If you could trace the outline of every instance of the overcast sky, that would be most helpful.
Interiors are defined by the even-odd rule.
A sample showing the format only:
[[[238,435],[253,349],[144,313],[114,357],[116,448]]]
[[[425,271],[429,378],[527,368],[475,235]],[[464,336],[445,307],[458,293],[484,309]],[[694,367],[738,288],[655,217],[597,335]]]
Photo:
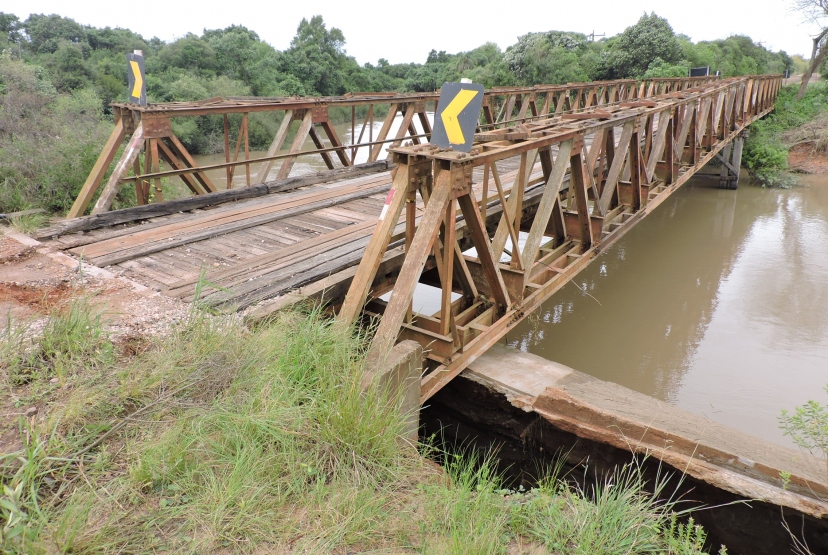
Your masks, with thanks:
[[[431,48],[453,53],[474,48],[488,41],[495,42],[503,49],[516,42],[517,37],[528,32],[555,30],[614,35],[636,22],[643,13],[653,11],[668,20],[676,32],[688,35],[695,41],[723,38],[735,34],[747,35],[771,49],[810,56],[812,25],[803,24],[801,16],[790,11],[789,0],[585,0],[581,1],[527,0],[498,3],[493,1],[405,2],[366,0],[245,0],[239,1],[149,0],[127,1],[75,0],[3,0],[0,9],[24,19],[31,13],[57,14],[72,18],[82,24],[129,28],[148,39],[154,36],[169,41],[191,32],[199,34],[205,29],[222,28],[235,24],[251,28],[278,50],[286,49],[302,18],[320,14],[329,28],[338,27],[345,35],[347,52],[361,64],[385,58],[392,62],[424,62]]]

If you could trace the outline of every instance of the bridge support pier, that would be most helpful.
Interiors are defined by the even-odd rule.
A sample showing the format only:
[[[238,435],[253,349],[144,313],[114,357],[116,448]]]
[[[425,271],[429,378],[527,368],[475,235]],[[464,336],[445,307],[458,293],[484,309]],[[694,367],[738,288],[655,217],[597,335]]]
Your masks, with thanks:
[[[748,131],[746,128],[742,133],[737,136],[732,142],[726,145],[716,157],[722,164],[720,174],[720,188],[733,190],[737,189],[741,167],[741,163],[744,140],[748,135]]]

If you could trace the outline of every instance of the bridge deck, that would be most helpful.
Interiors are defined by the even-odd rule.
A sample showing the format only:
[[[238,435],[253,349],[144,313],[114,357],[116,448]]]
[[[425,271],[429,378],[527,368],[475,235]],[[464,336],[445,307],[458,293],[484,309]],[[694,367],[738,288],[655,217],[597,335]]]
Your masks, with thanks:
[[[251,199],[157,217],[126,224],[95,229],[82,234],[73,233],[54,237],[49,244],[99,267],[109,267],[138,282],[171,296],[192,302],[202,271],[206,282],[200,289],[200,298],[208,304],[234,310],[243,309],[264,300],[279,296],[358,264],[374,228],[392,181],[391,175],[387,171],[328,183],[322,183]],[[515,174],[514,164],[502,164],[504,183],[512,183]],[[500,213],[499,200],[489,192],[490,215],[493,219]],[[393,244],[398,245],[404,236],[404,217],[395,233]],[[478,176],[475,193],[480,200],[483,192]],[[533,171],[534,179],[541,176],[539,163]]]

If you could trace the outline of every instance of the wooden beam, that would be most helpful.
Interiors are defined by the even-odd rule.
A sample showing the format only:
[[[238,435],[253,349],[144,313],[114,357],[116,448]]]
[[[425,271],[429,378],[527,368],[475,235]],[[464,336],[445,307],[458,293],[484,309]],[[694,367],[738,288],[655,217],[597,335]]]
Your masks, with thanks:
[[[418,283],[424,266],[432,248],[444,218],[447,205],[451,197],[452,188],[451,171],[444,171],[439,173],[428,204],[426,206],[410,248],[406,254],[404,262],[384,314],[381,319],[371,344],[367,357],[369,368],[376,368],[384,362],[394,345]],[[406,172],[398,170],[398,174]],[[371,260],[372,267],[375,262]]]
[[[557,158],[553,166],[535,215],[523,251],[524,285],[528,282],[532,267],[536,261],[540,245],[552,213],[554,204],[559,201],[560,190],[567,168],[574,140],[570,139],[560,143]]]
[[[170,140],[173,151],[177,153],[178,157],[191,168],[197,168],[198,165],[178,138],[174,134],[170,134],[166,137]],[[194,173],[195,177],[201,184],[206,191],[211,192],[217,192],[218,189],[204,172],[200,171]]]
[[[593,243],[593,236],[588,203],[587,198],[587,177],[585,173],[584,161],[580,144],[572,150],[576,151],[570,156],[570,164],[571,168],[570,173],[570,187],[573,187],[575,196],[579,222],[580,236],[580,249],[582,253],[589,249]]]
[[[120,181],[140,152],[144,137],[143,132],[143,125],[137,125],[135,130],[128,143],[121,157],[96,203],[92,211],[93,215],[109,210],[114,199],[120,188]],[[89,192],[85,198],[85,204],[82,202],[78,207],[78,211],[72,210],[70,214],[82,214],[81,205],[85,209],[86,204],[91,200],[91,195]]]
[[[123,119],[119,118],[115,125],[115,127],[106,142],[97,160],[79,193],[75,201],[67,214],[67,219],[75,218],[83,215],[100,184],[105,173],[112,161],[124,137],[124,124]],[[125,166],[128,167],[131,162]]]
[[[312,110],[308,109],[305,113],[304,117],[298,131],[290,148],[288,154],[296,155],[300,152],[312,126]],[[277,175],[277,179],[284,179],[288,176],[296,160],[296,156],[292,156],[284,160]]]
[[[283,145],[290,127],[290,125],[293,120],[294,110],[287,110],[284,115],[276,134],[264,157],[271,157],[276,155]],[[263,183],[266,179],[274,160],[266,160],[260,167],[252,183],[253,184]]]
[[[369,161],[376,161],[378,158],[383,146],[384,145],[380,143],[386,139],[398,111],[398,103],[393,103],[390,107],[385,119],[376,139],[379,144],[373,146],[370,152]],[[372,125],[368,130],[372,129]]]
[[[405,164],[398,168],[375,229],[367,247],[358,271],[352,282],[344,303],[337,317],[337,321],[339,325],[349,326],[355,323],[370,292],[370,288],[399,218],[406,201],[412,175],[410,165]]]
[[[622,129],[621,135],[616,150],[616,154],[609,169],[603,191],[599,200],[600,212],[606,214],[609,209],[611,201],[624,165],[635,125],[635,121],[626,121]]]
[[[511,304],[506,286],[504,282],[483,221],[477,208],[477,204],[470,195],[462,195],[457,199],[479,260],[495,302],[505,311]]]

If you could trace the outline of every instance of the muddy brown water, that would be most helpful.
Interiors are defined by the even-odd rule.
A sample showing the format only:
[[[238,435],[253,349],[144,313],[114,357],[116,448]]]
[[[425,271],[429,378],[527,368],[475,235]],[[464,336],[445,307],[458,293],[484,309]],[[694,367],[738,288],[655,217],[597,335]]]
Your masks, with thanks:
[[[790,190],[763,189],[742,181],[737,191],[718,190],[716,178],[696,177],[629,232],[547,302],[542,309],[508,333],[507,344],[632,389],[786,447],[795,445],[777,426],[781,409],[791,409],[812,399],[828,402],[824,387],[828,381],[828,176],[803,177],[801,186]]]

